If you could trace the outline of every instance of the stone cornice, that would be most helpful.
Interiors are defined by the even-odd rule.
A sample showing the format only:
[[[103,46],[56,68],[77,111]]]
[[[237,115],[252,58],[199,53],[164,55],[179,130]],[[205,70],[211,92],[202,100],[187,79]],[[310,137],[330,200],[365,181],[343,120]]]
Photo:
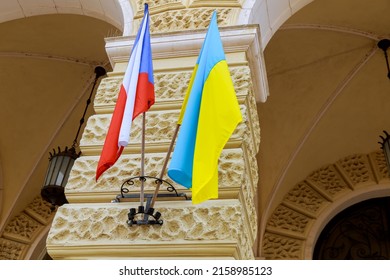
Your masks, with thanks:
[[[252,81],[254,85],[255,96],[257,101],[265,102],[269,94],[268,85],[261,41],[260,30],[258,25],[247,25],[243,26],[237,26],[221,27],[219,28],[224,47],[225,54],[245,52],[251,71]],[[202,45],[205,36],[206,30],[201,30],[176,32],[161,34],[156,34],[151,36],[152,53],[155,60],[161,59],[197,56]],[[118,63],[125,63],[128,61],[132,46],[136,36],[129,36],[125,37],[106,38],[106,50],[112,66],[115,69]]]

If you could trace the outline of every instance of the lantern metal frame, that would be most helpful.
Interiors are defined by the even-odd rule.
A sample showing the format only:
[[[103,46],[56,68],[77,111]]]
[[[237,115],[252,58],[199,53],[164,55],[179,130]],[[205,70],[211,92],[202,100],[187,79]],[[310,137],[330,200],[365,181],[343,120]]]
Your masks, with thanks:
[[[390,174],[390,136],[387,131],[383,131],[385,135],[385,137],[381,136],[380,137],[382,141],[377,143],[381,144],[381,148],[383,151],[387,166],[389,176]]]
[[[75,160],[80,156],[81,152],[77,153],[74,147],[69,148],[65,146],[65,150],[61,151],[60,147],[58,147],[58,153],[54,148],[52,153],[50,153],[49,162],[49,167],[48,167],[44,182],[44,185],[41,190],[41,196],[45,201],[50,202],[52,206],[52,210],[54,210],[55,206],[59,206],[68,203],[68,202],[65,196],[64,189],[69,177],[70,171],[73,165]]]
[[[41,195],[42,199],[50,203],[52,212],[58,206],[68,203],[65,194],[65,189],[69,176],[71,170],[75,161],[81,154],[81,152],[76,152],[77,140],[87,111],[96,85],[99,78],[106,75],[106,70],[100,66],[95,67],[95,77],[93,85],[82,116],[80,120],[78,129],[72,145],[69,150],[67,146],[62,152],[59,146],[57,152],[54,148],[52,154],[50,151],[49,164],[45,178],[43,187],[41,189]]]
[[[387,50],[390,46],[390,40],[388,39],[381,39],[377,44],[378,47],[383,50],[386,62],[386,64],[388,72],[387,76],[390,80],[390,68],[389,61],[388,57]]]

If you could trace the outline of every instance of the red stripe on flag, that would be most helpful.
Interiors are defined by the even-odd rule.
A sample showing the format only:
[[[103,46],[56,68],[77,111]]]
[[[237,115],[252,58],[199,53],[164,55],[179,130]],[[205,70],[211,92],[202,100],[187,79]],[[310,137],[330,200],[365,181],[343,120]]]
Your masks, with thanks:
[[[126,103],[127,94],[122,84],[117,101],[105,141],[101,155],[99,160],[97,169],[96,174],[96,181],[100,177],[102,173],[112,166],[117,160],[122,153],[123,147],[119,147],[118,144],[119,133],[123,116]]]
[[[154,103],[155,102],[154,89],[154,85],[148,81],[148,73],[140,73],[138,79],[135,101],[133,116],[133,120],[140,114],[147,111]]]

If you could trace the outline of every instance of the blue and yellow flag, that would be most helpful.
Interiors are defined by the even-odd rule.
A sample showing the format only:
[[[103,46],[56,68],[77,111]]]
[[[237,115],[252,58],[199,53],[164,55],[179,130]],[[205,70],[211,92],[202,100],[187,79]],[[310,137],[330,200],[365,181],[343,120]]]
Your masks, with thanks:
[[[181,126],[176,144],[168,170],[168,176],[177,183],[192,189],[192,202],[196,204],[212,198],[218,198],[218,160],[223,148],[238,124],[242,119],[238,103],[226,60],[217,24],[217,17],[214,11],[203,45],[193,72],[178,122]]]

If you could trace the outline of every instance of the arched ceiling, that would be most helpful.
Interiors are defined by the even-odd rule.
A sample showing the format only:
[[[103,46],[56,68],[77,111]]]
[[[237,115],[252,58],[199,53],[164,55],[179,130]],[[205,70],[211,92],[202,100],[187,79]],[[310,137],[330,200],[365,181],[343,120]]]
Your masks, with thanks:
[[[386,0],[371,1],[363,0],[315,0],[297,12],[282,25],[266,46],[264,55],[267,70],[270,95],[266,103],[258,104],[261,133],[260,153],[258,157],[260,176],[259,186],[262,191],[260,205],[263,212],[262,227],[273,209],[291,188],[315,170],[349,155],[359,153],[368,153],[379,149],[379,137],[384,129],[390,130],[390,121],[387,111],[390,105],[390,81],[387,77],[387,71],[383,51],[377,48],[377,43],[381,38],[390,38],[390,2]]]
[[[254,3],[249,23],[261,23],[270,95],[267,102],[258,105],[261,130],[261,144],[258,158],[260,174],[259,186],[261,190],[260,205],[263,215],[260,226],[264,227],[267,217],[291,187],[308,176],[310,172],[354,153],[368,153],[379,149],[378,141],[383,129],[390,129],[390,122],[386,110],[390,104],[390,82],[387,76],[383,53],[375,47],[378,40],[390,36],[390,2],[386,0],[316,0],[304,7],[310,0],[261,0]],[[94,67],[98,65],[108,65],[103,38],[121,34],[117,29],[123,26],[123,15],[103,9],[107,3],[122,4],[129,1],[102,0],[98,1],[82,0],[69,1],[51,0],[8,0],[0,2],[0,101],[2,107],[0,114],[0,192],[4,197],[0,222],[0,231],[7,218],[22,210],[39,191],[47,165],[48,152],[55,146],[71,146],[88,95]],[[284,12],[281,6],[289,6],[288,12]],[[267,16],[256,11],[268,11]]]
[[[122,34],[116,27],[106,21],[85,15],[56,13],[34,16],[28,16],[0,23],[0,103],[2,108],[0,112],[0,158],[2,170],[2,185],[0,189],[2,196],[2,210],[0,222],[0,230],[6,220],[22,210],[38,194],[43,181],[48,163],[49,151],[58,146],[63,147],[72,145],[88,97],[90,93],[95,67],[100,65],[109,70],[109,64],[105,49],[105,37]],[[4,5],[13,3],[13,1],[0,1],[0,19],[4,19]],[[60,2],[64,4],[78,1],[34,1],[34,3]],[[25,8],[29,1],[16,1],[27,12]],[[94,112],[91,105],[87,114]],[[81,4],[91,1],[80,1]]]
[[[111,24],[117,28],[122,30],[124,25],[124,21],[121,6],[123,1],[113,0],[33,0],[35,1],[27,0],[2,0],[0,3],[0,23],[17,19],[40,15],[53,14],[70,14],[83,15],[97,18]]]

